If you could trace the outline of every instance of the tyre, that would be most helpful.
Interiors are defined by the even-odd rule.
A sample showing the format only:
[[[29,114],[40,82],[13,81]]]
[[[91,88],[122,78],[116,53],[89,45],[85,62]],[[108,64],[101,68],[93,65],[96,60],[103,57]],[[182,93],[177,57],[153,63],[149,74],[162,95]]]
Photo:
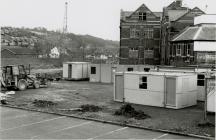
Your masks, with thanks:
[[[34,85],[35,90],[36,89],[40,88],[40,82],[39,81],[35,81],[33,87]]]
[[[22,79],[18,81],[18,87],[17,88],[22,91],[23,89],[24,91],[27,87],[27,81],[23,79]]]

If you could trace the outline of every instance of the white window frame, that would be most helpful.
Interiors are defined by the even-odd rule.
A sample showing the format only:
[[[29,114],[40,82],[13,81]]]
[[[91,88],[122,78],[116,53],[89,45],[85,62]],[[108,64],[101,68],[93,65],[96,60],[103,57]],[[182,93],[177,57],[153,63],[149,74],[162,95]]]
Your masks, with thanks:
[[[143,21],[147,20],[147,13],[145,12],[139,12],[138,14],[139,20]],[[145,16],[145,20],[144,18]]]
[[[187,44],[186,49],[186,55],[189,56],[190,56],[191,52],[191,48],[190,44]]]

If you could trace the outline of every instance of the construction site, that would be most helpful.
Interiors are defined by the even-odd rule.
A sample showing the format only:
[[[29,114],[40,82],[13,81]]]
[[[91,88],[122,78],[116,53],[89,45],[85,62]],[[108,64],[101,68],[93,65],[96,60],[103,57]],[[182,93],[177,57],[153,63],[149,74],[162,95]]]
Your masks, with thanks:
[[[144,3],[134,11],[127,11],[121,10],[120,17],[120,41],[115,41],[102,39],[88,35],[78,35],[71,33],[68,29],[68,10],[70,6],[68,2],[64,3],[63,27],[61,32],[49,31],[44,28],[31,29],[7,27],[1,29],[1,59],[0,80],[1,84],[0,103],[1,122],[0,126],[0,139],[155,139],[215,139],[215,98],[216,90],[215,45],[216,37],[213,33],[216,29],[215,15],[207,14],[197,7],[191,9],[183,6],[181,0],[175,0],[164,8],[162,12],[152,12]]]

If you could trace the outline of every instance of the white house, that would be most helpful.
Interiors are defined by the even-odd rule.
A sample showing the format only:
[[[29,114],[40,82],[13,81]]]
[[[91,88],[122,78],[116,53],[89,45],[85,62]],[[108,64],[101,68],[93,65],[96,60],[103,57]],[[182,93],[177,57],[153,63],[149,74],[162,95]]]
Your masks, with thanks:
[[[57,47],[52,48],[50,51],[50,55],[49,53],[50,58],[59,58],[60,54],[60,53]]]

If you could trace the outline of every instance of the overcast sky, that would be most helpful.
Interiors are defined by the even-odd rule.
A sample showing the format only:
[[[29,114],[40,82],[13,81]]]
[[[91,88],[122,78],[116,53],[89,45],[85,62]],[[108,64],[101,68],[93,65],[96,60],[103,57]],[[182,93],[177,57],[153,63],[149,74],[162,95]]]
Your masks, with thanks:
[[[173,0],[67,0],[68,4],[68,31],[77,34],[87,34],[106,39],[115,40],[119,40],[120,9],[131,11],[132,10],[136,10],[141,4],[145,4],[153,11],[162,11],[162,7],[169,5]],[[44,27],[50,30],[58,30],[63,28],[64,10],[64,3],[67,1],[61,0],[0,0],[0,22],[1,26],[23,27],[27,27],[31,28],[36,27]],[[183,5],[192,8],[196,6],[210,14],[216,14],[216,0],[183,0]],[[206,11],[206,5],[209,5]]]

